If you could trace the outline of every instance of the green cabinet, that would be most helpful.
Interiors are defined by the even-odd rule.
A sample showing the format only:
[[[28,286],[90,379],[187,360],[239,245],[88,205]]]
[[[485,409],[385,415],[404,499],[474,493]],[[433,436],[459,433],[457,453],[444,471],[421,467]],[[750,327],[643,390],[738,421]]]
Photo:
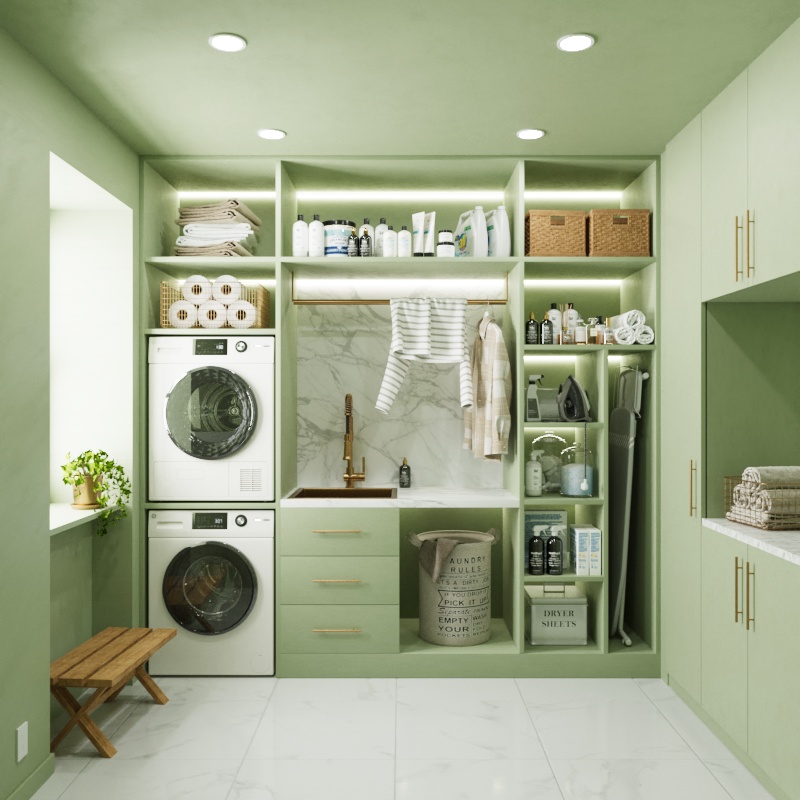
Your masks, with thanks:
[[[399,649],[399,615],[395,606],[343,605],[335,606],[313,605],[289,605],[281,607],[279,620],[281,628],[284,632],[282,638],[282,650],[286,653],[354,654],[369,653],[397,653]]]
[[[662,243],[661,328],[671,331],[669,346],[661,349],[661,429],[670,433],[661,440],[661,486],[662,674],[666,682],[676,684],[697,703],[701,698],[701,561],[689,554],[697,553],[700,547],[702,503],[699,475],[702,439],[702,367],[701,242],[701,120],[698,116],[668,144],[662,161],[664,222]]]
[[[341,508],[301,508],[283,510],[281,520],[281,555],[316,555],[320,556],[369,555],[397,555],[399,551],[399,509]]]
[[[281,558],[280,567],[282,580],[281,603],[289,604],[399,604],[399,577],[397,557],[360,556],[356,557],[307,557],[290,556]]]

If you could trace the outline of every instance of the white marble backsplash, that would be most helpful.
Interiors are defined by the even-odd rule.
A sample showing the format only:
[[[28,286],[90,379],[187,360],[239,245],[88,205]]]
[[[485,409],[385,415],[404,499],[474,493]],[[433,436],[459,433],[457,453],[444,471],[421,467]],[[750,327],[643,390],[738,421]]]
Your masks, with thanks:
[[[396,484],[403,457],[407,458],[412,471],[412,485],[430,487],[502,488],[502,463],[476,459],[471,451],[462,449],[463,425],[459,396],[458,365],[413,364],[388,415],[380,414],[374,407],[384,373],[392,333],[389,306],[363,305],[297,306],[298,362],[297,384],[298,400],[298,486],[335,486],[342,483],[344,434],[344,396],[349,392],[353,397],[355,442],[353,455],[356,468],[360,470],[361,456],[366,456],[367,485]],[[474,336],[485,307],[469,306],[467,312],[467,335],[471,353]]]

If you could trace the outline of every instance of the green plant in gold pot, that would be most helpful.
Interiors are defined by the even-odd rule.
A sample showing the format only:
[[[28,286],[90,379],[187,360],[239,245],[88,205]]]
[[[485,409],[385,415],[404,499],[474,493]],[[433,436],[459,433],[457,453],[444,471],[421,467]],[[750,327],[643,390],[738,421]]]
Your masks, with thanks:
[[[117,463],[103,450],[94,451],[88,450],[73,458],[67,453],[68,462],[62,465],[63,483],[72,486],[74,499],[73,508],[84,510],[101,508],[105,509],[98,519],[97,534],[101,536],[107,533],[109,525],[114,524],[127,514],[126,504],[131,498],[131,485],[122,466]]]

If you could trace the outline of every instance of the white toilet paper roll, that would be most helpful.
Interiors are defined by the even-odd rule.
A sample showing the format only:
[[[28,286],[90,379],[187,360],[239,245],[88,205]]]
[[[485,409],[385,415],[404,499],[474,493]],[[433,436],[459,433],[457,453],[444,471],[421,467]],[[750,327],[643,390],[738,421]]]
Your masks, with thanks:
[[[220,328],[226,323],[226,309],[224,305],[214,300],[210,300],[202,304],[198,309],[198,317],[200,325],[205,328]]]
[[[182,292],[184,299],[199,306],[212,298],[212,283],[202,275],[191,275],[184,283],[182,287]]]
[[[242,292],[242,285],[236,278],[230,275],[224,275],[217,278],[214,282],[212,288],[212,298],[226,305],[236,302],[241,298]]]
[[[186,300],[180,300],[171,304],[168,313],[169,322],[173,328],[190,328],[196,324],[198,319],[198,309],[196,305]]]
[[[238,300],[227,307],[227,320],[229,325],[233,328],[249,328],[254,326],[256,322],[256,309],[254,305],[247,301],[243,300]]]

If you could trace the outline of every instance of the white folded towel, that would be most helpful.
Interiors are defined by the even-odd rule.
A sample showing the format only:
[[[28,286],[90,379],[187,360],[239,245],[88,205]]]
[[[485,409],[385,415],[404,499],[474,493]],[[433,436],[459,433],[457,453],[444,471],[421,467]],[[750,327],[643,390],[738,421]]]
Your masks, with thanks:
[[[233,275],[222,275],[215,280],[212,286],[212,295],[213,299],[226,305],[236,302],[241,298],[242,292],[242,285]]]
[[[753,503],[753,493],[748,487],[741,483],[734,486],[732,500],[734,505],[743,508],[748,509],[752,507]]]
[[[255,306],[246,300],[237,300],[229,305],[227,309],[227,322],[233,328],[241,329],[253,327],[257,319],[257,314]]]
[[[224,305],[214,300],[209,300],[198,308],[198,317],[200,325],[205,328],[219,328],[223,326],[227,320],[226,309]]]
[[[625,325],[612,330],[614,343],[624,345],[631,345],[636,344],[636,333],[633,327],[628,325]]]
[[[252,227],[249,223],[192,223],[188,224],[183,227],[183,235],[202,238],[218,238],[222,239],[230,236],[251,235],[254,231]]]
[[[768,489],[793,487],[800,488],[800,466],[761,466],[759,467],[749,467],[744,470],[742,477],[743,483],[750,489],[770,488]],[[767,488],[761,485],[768,484]]]
[[[211,299],[212,287],[211,282],[202,275],[192,275],[184,282],[181,290],[184,298],[188,301],[198,306]]]
[[[187,300],[180,300],[171,304],[168,313],[168,319],[173,328],[191,328],[197,323],[198,317],[197,306],[193,303]]]
[[[644,313],[636,309],[632,309],[618,315],[612,316],[607,324],[613,329],[621,328],[625,326],[629,326],[633,327],[646,325],[646,318]]]

